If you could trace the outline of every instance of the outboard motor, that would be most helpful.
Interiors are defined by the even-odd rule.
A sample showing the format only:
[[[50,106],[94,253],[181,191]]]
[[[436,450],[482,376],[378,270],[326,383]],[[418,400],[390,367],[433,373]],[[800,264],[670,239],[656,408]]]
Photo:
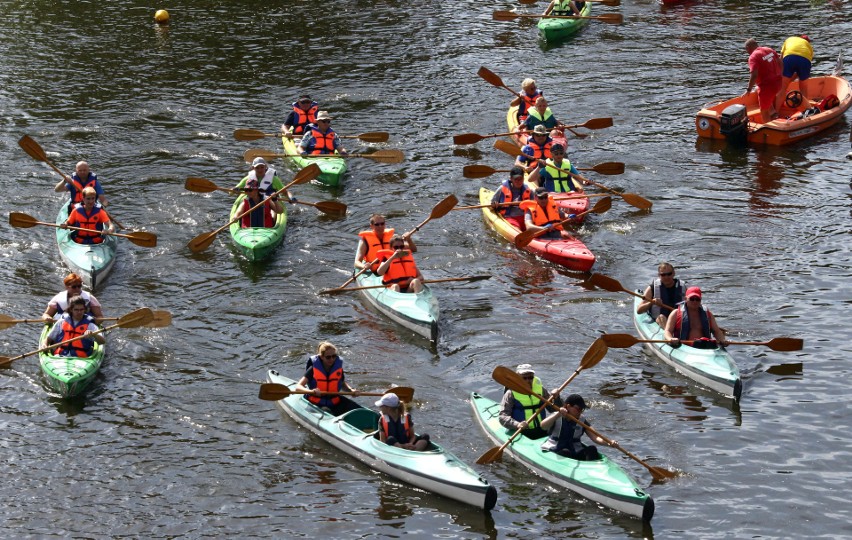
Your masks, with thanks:
[[[740,104],[735,104],[727,107],[721,112],[720,121],[720,133],[724,135],[730,143],[745,144],[747,137],[747,128],[748,122],[746,105]]]

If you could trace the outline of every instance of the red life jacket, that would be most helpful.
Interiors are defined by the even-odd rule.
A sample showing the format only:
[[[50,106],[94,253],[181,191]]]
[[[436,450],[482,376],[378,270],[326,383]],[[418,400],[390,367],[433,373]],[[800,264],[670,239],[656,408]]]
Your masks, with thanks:
[[[411,440],[412,434],[412,423],[410,413],[405,413],[401,419],[403,433],[401,437],[398,431],[398,426],[395,426],[394,433],[390,433],[390,428],[392,421],[388,415],[382,414],[380,418],[380,428],[384,434],[386,439],[391,436],[395,437],[399,443],[407,443]]]
[[[537,201],[526,202],[521,205],[522,209],[530,213],[532,221],[534,225],[542,227],[552,223],[555,224],[552,228],[554,230],[564,230],[561,224],[561,220],[556,202],[549,196],[546,207],[542,208]]]
[[[82,192],[84,188],[90,186],[94,189],[97,182],[97,176],[90,172],[86,181],[82,181],[79,177],[75,171],[70,178],[71,190],[71,204],[82,203],[83,199]]]
[[[371,262],[377,259],[379,250],[388,250],[390,240],[394,233],[394,229],[390,228],[391,229],[385,229],[383,237],[380,241],[373,230],[360,231],[359,235],[367,245],[367,249],[364,260],[368,262]],[[377,263],[371,267],[371,271],[375,273],[380,263]]]
[[[324,370],[321,358],[317,355],[311,357],[312,375],[315,386],[308,386],[311,388],[317,388],[323,392],[339,392],[343,390],[343,373],[342,360],[338,357],[327,374]],[[306,395],[307,399],[313,403],[319,406],[337,405],[340,401],[340,396],[323,396],[319,397],[311,395]]]
[[[75,325],[70,315],[62,316],[61,323],[61,328],[62,332],[58,342],[80,337],[88,330],[89,324],[94,321],[90,316],[83,316],[81,322]],[[93,343],[91,339],[77,339],[71,343],[57,348],[56,356],[75,356],[83,358],[91,356],[94,349]]]
[[[501,189],[504,198],[504,202],[513,202],[513,195],[511,190],[509,186],[505,183],[501,185]],[[525,183],[519,201],[531,200],[535,199],[532,191]],[[504,216],[505,216],[510,207],[499,208],[499,213]]]
[[[414,260],[409,250],[409,255],[393,260],[390,265],[387,271],[382,277],[383,284],[387,286],[394,284],[398,284],[402,290],[407,288],[411,281],[417,277],[417,268]],[[387,249],[379,251],[377,255],[384,261],[389,259],[395,252],[394,250]]]
[[[309,124],[316,124],[316,115],[318,111],[318,104],[314,101],[308,111],[305,111],[298,106],[298,102],[294,102],[292,105],[295,123],[293,125],[293,134],[301,134],[305,132],[305,127]]]
[[[334,143],[336,136],[335,132],[331,128],[324,134],[316,128],[312,126],[311,129],[311,134],[314,140],[314,146],[310,153],[315,155],[324,154],[332,154],[335,152]]]
[[[675,328],[673,334],[682,340],[688,340],[692,321],[690,321],[686,309],[685,303],[679,303],[676,311]],[[711,312],[703,307],[699,308],[700,322],[702,330],[702,337],[710,339],[711,337],[710,321],[712,316]]]
[[[100,231],[104,230],[104,223],[109,223],[109,217],[102,207],[98,206],[94,207],[91,215],[86,215],[85,209],[81,206],[76,206],[69,216],[68,225],[88,229]],[[97,244],[103,242],[103,237],[99,234],[95,232],[83,231],[72,231],[71,237],[75,242],[83,244]]]
[[[241,228],[257,227],[272,228],[275,224],[275,219],[272,212],[271,201],[260,195],[264,200],[264,204],[258,208],[247,214],[241,217]],[[257,203],[251,203],[247,196],[243,201],[243,203],[239,212],[242,213],[246,211]]]
[[[543,94],[541,90],[537,89],[535,94],[531,97],[526,96],[526,93],[520,94],[521,100],[518,110],[518,118],[519,124],[524,122],[528,115],[527,111],[534,107],[536,99],[542,96]]]

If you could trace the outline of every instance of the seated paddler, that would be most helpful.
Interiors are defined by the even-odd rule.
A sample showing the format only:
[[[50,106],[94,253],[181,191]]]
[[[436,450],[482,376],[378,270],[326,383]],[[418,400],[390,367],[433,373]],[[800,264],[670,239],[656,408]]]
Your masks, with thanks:
[[[345,379],[343,360],[338,354],[336,347],[329,342],[321,342],[318,347],[317,354],[310,357],[306,363],[305,374],[297,383],[295,389],[302,392],[306,392],[305,399],[337,416],[359,407],[354,402],[339,395],[338,392],[352,392],[356,397],[359,393],[355,388],[351,387]]]
[[[377,255],[382,260],[376,271],[377,276],[382,276],[384,285],[393,291],[402,292],[419,293],[423,288],[424,278],[417,267],[411,252],[405,248],[405,241],[402,235],[394,235],[390,242],[390,249],[378,251]]]
[[[93,334],[98,328],[93,318],[86,314],[86,302],[80,295],[70,298],[68,309],[54,324],[47,336],[43,347],[73,339],[70,343],[58,347],[52,353],[57,356],[82,357],[88,357],[92,355],[95,341],[103,345],[105,339],[102,334]]]

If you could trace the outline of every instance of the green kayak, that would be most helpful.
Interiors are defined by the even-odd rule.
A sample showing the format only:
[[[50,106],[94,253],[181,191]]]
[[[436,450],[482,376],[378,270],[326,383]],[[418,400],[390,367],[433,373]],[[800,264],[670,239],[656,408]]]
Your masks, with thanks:
[[[279,408],[293,418],[296,422],[333,446],[376,470],[421,489],[487,510],[492,509],[496,505],[497,489],[491,485],[469,466],[432,441],[426,451],[405,450],[382,443],[376,436],[379,414],[373,410],[360,407],[337,417],[311,403],[301,394],[293,394],[276,402]],[[296,381],[282,376],[275,370],[270,370],[266,376],[269,382],[295,387]]]
[[[316,162],[320,168],[321,174],[316,180],[326,185],[334,187],[341,185],[344,175],[347,170],[346,160],[341,157],[305,157],[299,156],[297,157],[284,158],[293,162],[300,169]],[[299,154],[300,150],[298,146],[300,140],[282,137],[284,153],[289,154]]]
[[[541,18],[537,24],[541,37],[548,42],[553,42],[563,40],[573,35],[585,26],[590,21],[587,19],[549,19]],[[591,2],[586,2],[581,12],[581,16],[588,17],[591,13]]]
[[[742,383],[738,368],[733,358],[724,348],[708,349],[698,349],[685,345],[675,349],[664,343],[646,343],[647,348],[656,356],[682,374],[708,388],[739,400],[742,392]],[[649,313],[637,314],[636,309],[641,302],[642,298],[635,298],[633,311],[635,326],[642,339],[657,340],[665,340],[664,331],[651,317]]]
[[[87,288],[93,290],[104,280],[115,264],[117,240],[115,236],[110,235],[103,237],[104,241],[99,244],[79,244],[73,241],[70,236],[71,231],[56,227],[56,237],[61,257],[70,270],[80,276]],[[61,207],[56,218],[56,224],[65,223],[69,214],[68,203],[64,202]]]
[[[75,357],[55,356],[46,352],[39,353],[40,367],[50,386],[64,398],[73,397],[83,392],[93,380],[99,371],[105,355],[105,346],[96,342],[92,356],[85,358]],[[39,341],[39,348],[47,337],[52,325],[45,325]]]
[[[360,291],[366,300],[379,311],[395,322],[429,339],[433,342],[437,342],[438,334],[439,307],[437,301],[428,285],[424,285],[423,290],[419,293],[398,293],[384,287],[373,288]],[[382,278],[369,272],[357,277],[356,282],[359,287],[382,285]]]
[[[251,261],[258,261],[268,258],[283,241],[287,224],[287,215],[286,210],[276,216],[275,226],[270,228],[258,227],[242,228],[239,222],[232,223],[229,229],[231,236],[243,255]],[[230,214],[231,219],[240,214],[239,210],[246,195],[239,195],[233,205]]]
[[[653,516],[655,507],[654,502],[622,468],[601,453],[602,459],[597,461],[579,461],[550,452],[543,452],[540,447],[546,439],[533,440],[520,435],[503,451],[546,480],[575,492],[580,495],[605,506],[640,518],[645,521],[650,521]],[[497,445],[503,445],[515,432],[504,428],[499,422],[500,404],[474,392],[471,396],[471,403],[476,417],[490,439]]]

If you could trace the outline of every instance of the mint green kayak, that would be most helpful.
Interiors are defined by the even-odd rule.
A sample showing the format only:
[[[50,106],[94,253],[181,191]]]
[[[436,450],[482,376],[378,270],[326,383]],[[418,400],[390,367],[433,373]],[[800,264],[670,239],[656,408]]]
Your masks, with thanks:
[[[664,362],[672,367],[678,372],[708,388],[739,400],[742,392],[742,383],[738,368],[733,358],[724,348],[708,349],[698,349],[685,345],[675,349],[664,343],[646,343],[647,349]],[[657,340],[665,339],[664,331],[651,317],[649,313],[637,314],[636,309],[641,302],[642,298],[635,298],[633,312],[635,326],[642,339]]]
[[[426,491],[486,510],[492,509],[496,505],[497,490],[469,466],[434,442],[424,451],[405,450],[382,443],[377,437],[378,412],[360,407],[337,417],[308,401],[303,394],[293,394],[276,402],[277,406],[301,425],[338,449],[376,470]],[[275,369],[267,372],[267,381],[294,388],[297,381],[281,376]]]
[[[586,26],[589,21],[588,19],[547,19],[541,18],[537,24],[541,37],[548,42],[553,42],[563,40],[573,35]],[[587,17],[591,15],[591,2],[586,2],[581,12],[581,16]]]
[[[384,287],[367,289],[360,291],[364,298],[374,307],[393,321],[429,339],[433,342],[437,342],[438,336],[439,304],[428,285],[424,285],[420,293],[405,293],[395,292]],[[356,282],[358,287],[382,285],[382,278],[374,274],[368,272],[357,277]]]
[[[344,174],[347,170],[347,166],[345,158],[339,157],[309,157],[298,156],[284,159],[291,161],[300,169],[309,165],[315,163],[320,167],[321,173],[317,180],[319,182],[329,186],[335,187],[342,184]],[[282,137],[284,153],[289,154],[300,154],[299,145],[300,139],[294,139]]]
[[[56,236],[60,255],[70,271],[80,276],[84,284],[91,290],[98,286],[107,276],[113,267],[116,259],[117,240],[115,236],[107,235],[102,243],[89,245],[76,243],[70,236],[71,230],[56,228]],[[56,219],[57,224],[65,223],[69,214],[67,201],[61,206]]]
[[[287,224],[286,208],[282,213],[276,215],[275,226],[270,228],[258,227],[242,228],[239,222],[232,223],[229,228],[231,236],[243,255],[251,261],[259,261],[268,258],[283,241]],[[233,205],[230,214],[230,219],[236,217],[246,195],[239,195]]]
[[[39,353],[40,367],[51,388],[65,398],[77,396],[87,388],[96,376],[102,364],[105,354],[105,346],[95,342],[94,349],[92,356],[86,358],[76,357],[55,356],[46,352]],[[39,341],[39,349],[46,338],[53,325],[45,325]]]
[[[546,439],[533,440],[521,435],[514,440],[504,451],[538,475],[547,480],[612,509],[649,521],[653,518],[655,503],[622,468],[601,453],[602,459],[597,461],[579,461],[551,452],[543,452],[540,447]],[[471,396],[471,402],[476,418],[490,439],[497,445],[503,445],[514,434],[514,430],[508,430],[499,423],[500,404],[473,392]]]

